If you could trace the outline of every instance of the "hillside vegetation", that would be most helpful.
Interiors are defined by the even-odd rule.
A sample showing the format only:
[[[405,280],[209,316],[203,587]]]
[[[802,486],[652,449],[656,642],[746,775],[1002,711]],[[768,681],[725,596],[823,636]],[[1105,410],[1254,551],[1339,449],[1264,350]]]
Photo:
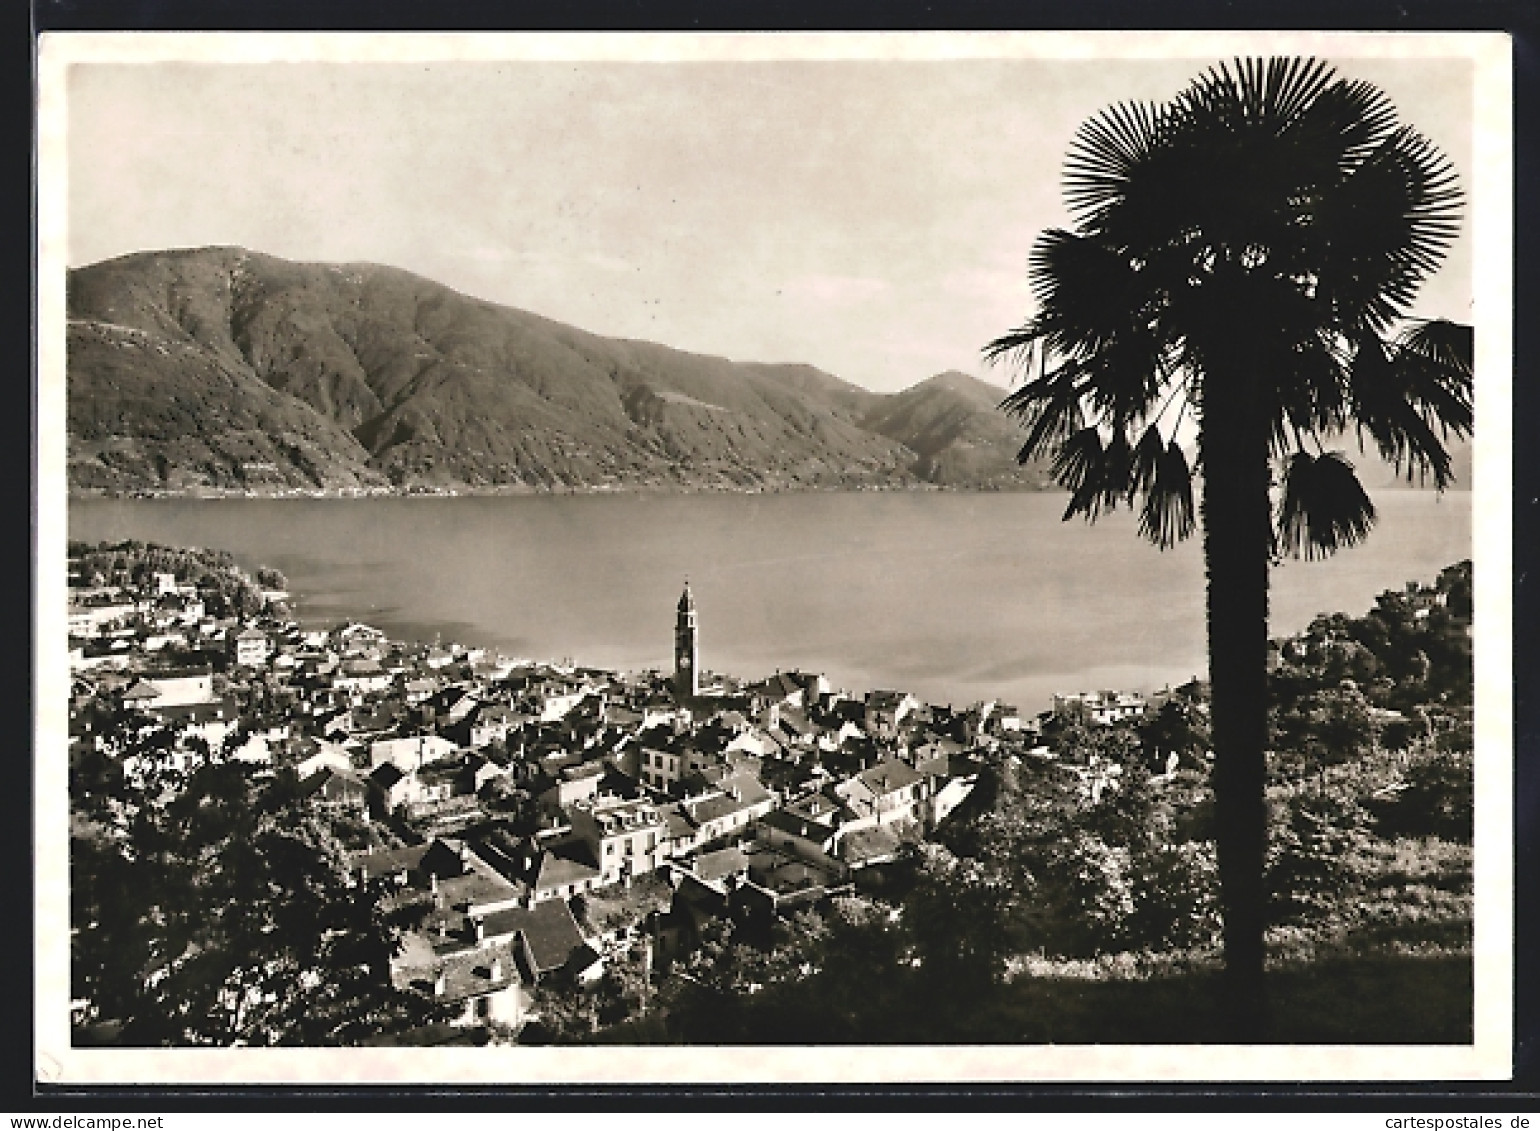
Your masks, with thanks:
[[[1042,469],[1015,465],[1020,430],[995,411],[1001,390],[960,373],[944,374],[896,395],[877,395],[809,366],[740,363],[643,342],[604,338],[529,313],[475,299],[401,270],[381,266],[300,264],[231,247],[135,254],[71,271],[68,298],[69,485],[80,492],[450,487],[534,489],[616,488],[1033,487],[1047,483]]]

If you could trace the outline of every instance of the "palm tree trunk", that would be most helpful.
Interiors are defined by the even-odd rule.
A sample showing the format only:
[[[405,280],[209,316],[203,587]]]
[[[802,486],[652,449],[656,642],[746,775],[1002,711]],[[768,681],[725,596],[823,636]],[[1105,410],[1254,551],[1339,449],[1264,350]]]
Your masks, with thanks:
[[[1249,369],[1228,368],[1205,381],[1200,442],[1204,475],[1202,500],[1214,753],[1213,776],[1230,1036],[1239,1043],[1261,1039],[1265,1023],[1263,974],[1266,901],[1263,870],[1266,835],[1265,774],[1268,577],[1271,537],[1270,473],[1265,422]]]

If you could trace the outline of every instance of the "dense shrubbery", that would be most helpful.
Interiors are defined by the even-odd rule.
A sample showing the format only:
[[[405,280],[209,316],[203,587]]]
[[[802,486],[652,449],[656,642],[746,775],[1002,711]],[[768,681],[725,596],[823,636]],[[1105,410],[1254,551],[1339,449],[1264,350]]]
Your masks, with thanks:
[[[1473,836],[1473,772],[1469,755],[1440,751],[1408,767],[1404,788],[1393,797],[1376,805],[1377,829],[1385,836],[1437,837],[1460,843],[1470,843]]]
[[[975,839],[982,857],[1007,874],[1024,894],[1017,906],[1012,928],[1018,949],[1068,957],[1083,957],[1123,950],[1153,950],[1204,945],[1213,939],[1217,926],[1212,842],[1189,839],[1183,831],[1196,826],[1188,817],[1207,795],[1199,775],[1186,771],[1157,785],[1136,756],[1090,806],[1077,797],[1075,777],[1062,766],[1027,760],[1012,776]]]
[[[1340,613],[1317,617],[1304,633],[1280,646],[1280,662],[1270,679],[1276,721],[1284,733],[1313,733],[1307,725],[1299,732],[1288,731],[1294,713],[1335,706],[1333,694],[1345,691],[1356,692],[1351,701],[1360,705],[1412,714],[1418,711],[1451,714],[1470,707],[1473,695],[1472,647],[1470,638],[1472,565],[1468,560],[1442,570],[1434,587],[1411,584],[1403,590],[1382,593],[1369,613],[1357,618]]]
[[[346,866],[347,848],[357,837],[356,821],[325,815],[303,802],[291,773],[257,782],[243,765],[215,760],[179,770],[167,749],[146,744],[136,752],[145,763],[141,774],[74,781],[77,821],[70,849],[72,998],[82,1003],[85,1022],[110,1022],[119,1028],[114,1043],[130,1045],[353,1044],[438,1019],[443,1010],[428,998],[391,988],[387,974],[399,923],[383,910],[383,890],[355,886]]]
[[[1366,835],[1364,814],[1351,798],[1335,797],[1304,797],[1284,806],[1271,824],[1267,877],[1272,898],[1273,920],[1280,922],[1299,922],[1328,912],[1341,897],[1348,872],[1347,849]]]
[[[157,573],[173,574],[178,584],[196,585],[208,613],[215,616],[243,615],[248,617],[262,611],[264,601],[258,584],[246,575],[227,551],[163,546],[130,540],[124,542],[95,544],[71,542],[67,551],[74,561],[78,580],[86,585],[146,586]],[[263,570],[275,584],[261,583],[271,588],[285,588],[287,582],[277,570]]]

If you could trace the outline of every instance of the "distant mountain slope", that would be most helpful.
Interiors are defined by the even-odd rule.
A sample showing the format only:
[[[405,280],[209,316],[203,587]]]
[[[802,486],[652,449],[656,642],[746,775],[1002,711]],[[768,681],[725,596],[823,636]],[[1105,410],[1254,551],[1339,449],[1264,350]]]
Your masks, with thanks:
[[[367,465],[369,454],[342,426],[256,379],[237,362],[231,362],[195,343],[105,321],[71,319],[68,328],[68,477],[71,488],[111,490],[150,487],[172,490],[208,485],[267,487],[319,484],[334,487],[375,486],[386,480]]]
[[[403,271],[379,266],[298,264],[231,247],[135,254],[69,273],[69,415],[72,487],[135,488],[397,485],[572,487],[756,487],[901,486],[919,482],[913,451],[859,423],[880,397],[807,366],[740,364],[647,343],[603,338],[529,313],[473,299]]]
[[[1005,391],[964,373],[949,370],[884,399],[868,410],[863,422],[869,428],[903,444],[917,454],[916,473],[928,481],[945,486],[1035,487],[1052,485],[1045,464],[1018,465],[1015,458],[1022,442],[1022,429],[998,410]]]

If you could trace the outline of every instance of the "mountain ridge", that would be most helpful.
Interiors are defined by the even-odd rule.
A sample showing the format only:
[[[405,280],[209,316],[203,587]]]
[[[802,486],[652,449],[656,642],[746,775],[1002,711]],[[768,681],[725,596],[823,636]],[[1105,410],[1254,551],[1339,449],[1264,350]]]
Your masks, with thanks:
[[[539,315],[475,298],[398,268],[372,264],[302,264],[231,246],[135,253],[70,271],[68,278],[69,484],[76,491],[527,489],[774,489],[931,486],[928,458],[908,447],[899,426],[884,432],[866,424],[886,398],[807,365],[733,361],[638,340],[606,338]],[[1047,481],[1038,468],[1011,469],[975,486],[1036,487]]]

